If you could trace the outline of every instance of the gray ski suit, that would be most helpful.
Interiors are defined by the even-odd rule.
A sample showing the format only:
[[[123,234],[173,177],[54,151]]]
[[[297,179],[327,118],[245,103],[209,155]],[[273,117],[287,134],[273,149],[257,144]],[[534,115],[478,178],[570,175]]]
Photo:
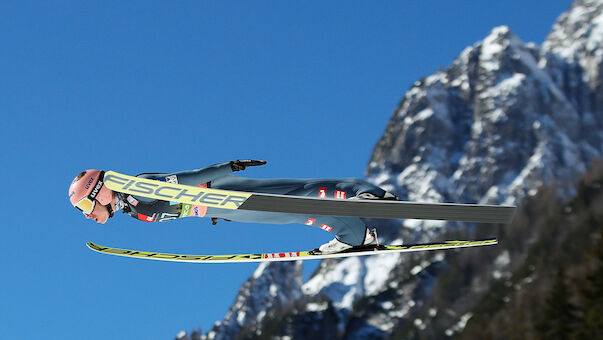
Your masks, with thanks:
[[[353,197],[363,193],[369,193],[382,198],[386,191],[359,178],[317,179],[286,179],[282,178],[262,179],[246,178],[233,175],[232,162],[226,162],[199,169],[165,174],[144,174],[138,175],[141,177],[188,185],[249,192],[290,195],[296,196],[337,198],[344,199]],[[335,234],[338,240],[353,246],[362,245],[367,227],[361,218],[251,211],[222,209],[218,208],[177,204],[133,196],[124,198],[126,205],[123,211],[134,217],[149,222],[170,220],[175,218],[188,216],[211,217],[214,222],[219,219],[241,222],[278,224],[296,223],[314,226]],[[187,213],[182,215],[185,208]]]

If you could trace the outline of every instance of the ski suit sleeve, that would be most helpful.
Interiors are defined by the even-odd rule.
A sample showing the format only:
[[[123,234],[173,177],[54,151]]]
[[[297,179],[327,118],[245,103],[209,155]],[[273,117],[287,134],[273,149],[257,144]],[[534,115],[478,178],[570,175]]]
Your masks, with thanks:
[[[190,185],[195,186],[200,184],[209,182],[217,178],[231,175],[233,171],[232,170],[230,162],[226,162],[218,164],[212,165],[207,167],[194,170],[190,170],[172,173],[165,176],[167,180],[167,177],[176,175],[178,184]]]
[[[217,178],[228,176],[232,174],[231,162],[225,162],[194,170],[189,170],[171,173],[145,173],[137,175],[139,177],[151,179],[157,179],[170,182],[171,178],[176,177],[176,182],[180,184],[196,186],[197,185],[209,182]]]

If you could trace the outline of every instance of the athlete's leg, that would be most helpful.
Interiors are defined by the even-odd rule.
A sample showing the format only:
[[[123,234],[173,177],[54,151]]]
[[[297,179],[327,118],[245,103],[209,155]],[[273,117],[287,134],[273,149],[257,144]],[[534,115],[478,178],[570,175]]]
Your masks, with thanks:
[[[264,193],[268,193],[310,197],[346,199],[368,193],[374,197],[381,198],[387,193],[382,189],[372,184],[357,178],[331,179],[251,179],[234,176],[227,176],[211,182],[211,187],[216,188]],[[216,216],[210,215],[212,217],[220,217],[243,222],[274,223],[284,224],[289,223],[301,223],[318,227],[335,235],[336,239],[330,242],[328,247],[321,246],[321,250],[326,249],[330,252],[337,252],[353,246],[360,246],[375,239],[367,236],[367,228],[363,220],[357,217],[315,216],[307,216],[295,214],[267,213],[238,211],[216,212]]]
[[[304,224],[320,228],[321,229],[330,232],[335,235],[338,240],[351,246],[357,246],[362,245],[365,239],[366,229],[367,229],[365,223],[360,218],[348,217],[318,216],[311,216],[313,217],[308,217]]]
[[[358,178],[324,179],[286,179],[282,178],[266,179],[261,179],[247,178],[235,176],[225,176],[212,181],[210,185],[214,188],[252,192],[290,195],[312,197],[337,198],[351,198],[363,193],[370,193],[378,197],[384,197],[385,191],[377,186]]]

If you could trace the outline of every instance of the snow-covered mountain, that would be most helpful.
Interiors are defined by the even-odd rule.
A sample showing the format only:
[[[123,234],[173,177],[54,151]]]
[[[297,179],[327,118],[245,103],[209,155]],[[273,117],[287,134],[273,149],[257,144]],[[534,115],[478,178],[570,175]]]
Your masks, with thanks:
[[[243,327],[250,327],[259,328],[266,314],[303,297],[301,287],[302,281],[301,262],[286,262],[276,266],[265,263],[260,264],[252,276],[242,286],[233,305],[223,321],[215,324],[214,328],[207,336],[211,339],[234,339]]]
[[[366,173],[367,179],[407,200],[419,201],[506,204],[519,203],[537,193],[544,185],[555,182],[561,197],[570,197],[575,194],[574,182],[593,160],[603,156],[603,0],[576,0],[567,12],[561,15],[542,46],[524,42],[505,26],[495,27],[486,38],[463,51],[448,69],[440,71],[415,83],[404,96],[373,152]],[[202,338],[211,339],[256,338],[277,336],[297,338],[336,338],[357,339],[390,337],[412,328],[416,332],[431,332],[426,320],[444,312],[438,310],[428,294],[451,252],[423,253],[323,261],[314,275],[302,284],[299,264],[277,263],[261,266],[243,286],[227,316]],[[430,221],[371,221],[386,242],[437,240],[445,231],[480,232],[461,224]],[[474,294],[447,309],[438,322],[448,337],[463,329],[478,293],[487,289],[487,282],[472,273],[463,273]],[[492,268],[504,267],[509,260],[502,247],[497,247],[500,253],[489,261]]]

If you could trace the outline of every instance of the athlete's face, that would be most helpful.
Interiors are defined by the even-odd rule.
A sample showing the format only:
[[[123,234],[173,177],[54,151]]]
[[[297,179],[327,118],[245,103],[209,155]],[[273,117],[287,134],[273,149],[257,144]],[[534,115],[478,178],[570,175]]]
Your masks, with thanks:
[[[93,210],[90,214],[85,214],[86,218],[91,219],[99,223],[103,224],[108,220],[109,216],[109,212],[107,208],[103,205],[97,201],[96,202],[95,206]]]

